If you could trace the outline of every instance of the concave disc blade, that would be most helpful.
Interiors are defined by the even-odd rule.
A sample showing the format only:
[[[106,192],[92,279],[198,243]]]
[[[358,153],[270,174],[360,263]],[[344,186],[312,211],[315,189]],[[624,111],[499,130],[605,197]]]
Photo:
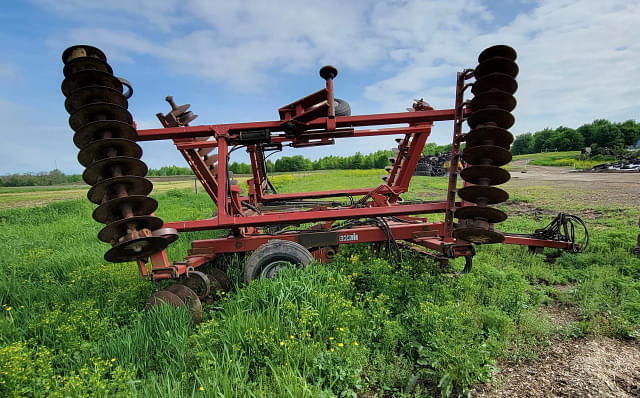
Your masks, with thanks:
[[[467,133],[466,142],[466,148],[484,145],[492,145],[501,147],[508,150],[514,139],[513,135],[507,130],[499,127],[489,126],[482,126],[472,130]]]
[[[460,239],[477,244],[485,244],[500,243],[504,241],[504,237],[501,233],[494,231],[484,229],[480,228],[468,227],[463,227],[454,229],[453,236]]]
[[[92,216],[96,221],[107,224],[125,218],[122,214],[121,209],[123,205],[130,205],[134,216],[149,215],[157,209],[158,204],[156,200],[148,196],[134,195],[113,199],[106,202],[97,207],[93,212]]]
[[[73,137],[74,143],[79,149],[83,149],[94,141],[106,138],[120,138],[135,141],[137,137],[137,132],[130,123],[128,123],[116,120],[101,120],[88,123],[77,129]]]
[[[489,223],[496,223],[501,222],[507,219],[507,214],[500,210],[494,208],[482,206],[464,206],[466,207],[457,208],[454,215],[456,218],[463,219],[481,219],[485,220]]]
[[[198,271],[191,271],[188,276],[181,280],[180,283],[186,286],[195,292],[200,300],[204,300],[210,293],[210,280],[206,274],[202,272]]]
[[[488,166],[472,165],[474,166],[467,167],[460,171],[460,175],[463,180],[470,183],[484,186],[489,185],[499,185],[509,181],[510,175],[508,171],[496,166]]]
[[[178,233],[176,229],[174,228],[170,228],[166,227],[164,228],[160,228],[152,230],[152,235],[155,236],[163,237],[165,239],[170,243],[171,243],[175,242],[178,238]]]
[[[97,58],[87,57],[80,57],[72,60],[65,65],[63,69],[63,73],[65,77],[86,70],[94,70],[110,74],[113,74],[113,71],[109,64]]]
[[[97,70],[83,70],[72,74],[64,79],[61,86],[61,90],[66,97],[70,96],[70,94],[79,89],[90,86],[103,86],[111,88],[121,93],[123,88],[120,80],[111,74]]]
[[[484,92],[495,89],[507,92],[511,94],[515,93],[518,87],[517,81],[512,77],[506,74],[498,73],[492,73],[478,79],[474,82],[471,90],[474,95],[477,95]]]
[[[106,253],[104,257],[106,261],[115,262],[124,262],[147,258],[151,255],[163,250],[167,247],[168,243],[166,239],[159,237],[145,237],[121,243],[113,247]]]
[[[115,190],[116,186],[121,184],[124,185],[128,195],[147,195],[152,191],[153,185],[149,180],[143,177],[133,176],[128,176],[128,175],[105,179],[99,182],[88,191],[87,196],[90,201],[96,204],[101,204],[107,195],[107,200],[115,198],[117,194]]]
[[[193,290],[186,286],[181,284],[173,284],[164,289],[173,293],[179,297],[185,304],[191,313],[194,323],[199,324],[202,318],[202,305],[200,300],[197,295]]]
[[[67,64],[73,60],[79,58],[89,57],[90,58],[96,58],[106,63],[106,57],[104,53],[99,49],[95,47],[88,45],[75,45],[68,48],[64,51],[62,55],[62,59],[63,63]]]
[[[485,165],[502,166],[510,162],[512,158],[512,153],[502,147],[493,145],[481,145],[479,146],[466,147],[462,155],[464,161],[472,165]]]
[[[510,112],[501,109],[493,108],[488,108],[473,112],[467,121],[470,128],[473,129],[481,125],[488,126],[495,126],[507,129],[514,125],[515,120],[513,116]]]
[[[517,57],[517,53],[512,47],[505,45],[495,45],[482,51],[478,57],[478,62],[482,63],[491,58],[496,57],[501,57],[509,59],[515,61]]]
[[[101,180],[113,177],[112,167],[120,167],[120,175],[130,175],[144,177],[148,170],[146,164],[139,159],[131,157],[117,156],[100,160],[89,166],[83,173],[83,180],[89,185],[94,185]]]
[[[98,140],[92,142],[79,152],[78,157],[79,163],[86,167],[95,162],[103,159],[109,157],[106,153],[111,148],[116,151],[115,156],[122,156],[135,158],[139,159],[142,155],[142,149],[136,142],[129,140],[118,138],[107,138]]]
[[[97,86],[86,86],[78,89],[72,92],[65,101],[65,109],[71,114],[73,113],[83,106],[93,103],[109,103],[117,105],[124,108],[128,108],[128,103],[124,95],[120,92],[109,87]]]
[[[478,94],[472,99],[470,104],[473,111],[477,111],[488,108],[492,108],[494,107],[508,111],[512,111],[516,106],[516,100],[514,96],[507,92],[498,90],[492,90]]]
[[[166,290],[159,290],[161,291],[154,292],[151,296],[146,302],[145,309],[148,310],[154,307],[160,306],[166,304],[176,308],[180,306],[184,305],[184,303],[178,296],[171,292]]]
[[[128,124],[132,124],[133,120],[131,115],[127,109],[110,103],[94,103],[83,106],[70,116],[69,121],[70,127],[75,131],[92,122],[106,120],[114,120],[124,122]]]
[[[207,271],[207,276],[209,277],[210,281],[214,283],[217,289],[225,291],[229,291],[231,288],[231,281],[225,272],[216,268],[212,268]]]
[[[106,226],[99,232],[98,239],[104,242],[109,243],[116,241],[121,237],[127,234],[127,225],[131,223],[135,223],[137,231],[138,230],[145,228],[152,230],[159,228],[163,225],[163,221],[157,217],[145,215],[141,216],[136,216],[112,222]]]
[[[458,190],[458,194],[462,200],[474,203],[486,202],[486,204],[495,204],[504,202],[509,198],[508,193],[499,188],[491,186],[467,186]]]
[[[518,65],[514,61],[507,58],[501,57],[494,57],[488,59],[481,63],[476,67],[474,71],[474,75],[476,79],[480,79],[490,74],[495,73],[503,73],[515,78],[519,71]]]

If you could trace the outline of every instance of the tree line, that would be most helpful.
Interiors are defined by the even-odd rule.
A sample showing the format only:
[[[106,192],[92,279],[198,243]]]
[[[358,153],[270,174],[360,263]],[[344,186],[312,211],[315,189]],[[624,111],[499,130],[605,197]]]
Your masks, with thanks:
[[[599,119],[574,129],[562,126],[555,129],[548,128],[533,133],[529,132],[517,136],[511,148],[513,155],[536,153],[548,151],[561,151],[580,150],[586,146],[594,148],[603,147],[616,149],[635,144],[640,138],[640,123],[630,120],[620,123],[614,123],[604,119]],[[267,159],[267,171],[272,172],[283,172],[340,169],[381,169],[390,164],[389,159],[394,154],[389,150],[381,150],[365,155],[359,152],[349,156],[328,156],[312,160],[299,155],[282,157],[274,161]],[[54,185],[79,182],[83,180],[79,174],[67,175],[56,169],[49,172],[18,174],[0,176],[0,186],[9,187]],[[148,176],[175,176],[194,175],[190,167],[181,167],[173,165],[149,170]],[[423,155],[434,155],[438,153],[450,152],[452,144],[442,145],[427,143],[422,151]],[[229,169],[235,174],[252,174],[251,166],[246,163],[234,162],[229,165]]]
[[[67,184],[82,181],[81,175],[77,174],[71,175],[66,175],[58,169],[55,169],[49,172],[30,173],[20,174],[15,174],[0,176],[0,186],[5,187],[41,186],[45,186]]]
[[[635,145],[640,138],[640,123],[630,120],[619,123],[614,123],[604,119],[599,119],[574,129],[562,126],[555,129],[548,128],[533,133],[529,132],[517,136],[511,148],[512,155],[529,154],[543,152],[581,150],[585,147],[621,149],[629,145]]]
[[[304,157],[300,155],[282,157],[274,161],[267,159],[266,164],[268,172],[280,172],[303,171],[319,170],[342,169],[381,169],[390,164],[389,159],[392,155],[392,151],[386,150],[381,150],[373,153],[364,155],[358,152],[351,156],[334,156],[332,155],[313,160]],[[245,163],[234,162],[229,165],[229,169],[233,172],[239,174],[248,174],[252,173],[251,166]]]

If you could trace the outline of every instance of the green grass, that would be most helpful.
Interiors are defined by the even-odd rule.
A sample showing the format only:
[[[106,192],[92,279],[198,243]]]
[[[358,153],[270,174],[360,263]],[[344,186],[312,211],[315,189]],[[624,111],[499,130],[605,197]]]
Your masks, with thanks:
[[[185,309],[165,308],[145,313],[143,305],[156,286],[139,277],[135,263],[108,264],[101,258],[108,246],[95,239],[101,225],[91,220],[93,205],[81,197],[40,206],[0,210],[0,375],[0,396],[228,396],[232,397],[405,396],[464,395],[473,384],[489,379],[498,359],[516,361],[535,358],[540,349],[556,339],[596,335],[640,339],[640,260],[630,255],[637,233],[637,209],[602,207],[602,217],[588,220],[593,240],[585,254],[562,253],[554,263],[545,263],[543,255],[530,255],[525,247],[494,245],[478,247],[472,272],[462,277],[440,272],[434,263],[406,252],[397,264],[371,246],[344,246],[332,263],[285,271],[274,280],[258,281],[246,287],[241,282],[242,257],[228,258],[234,287],[224,298],[205,308],[203,323],[194,328]],[[379,184],[380,170],[340,171],[274,176],[274,184],[284,192],[369,186]],[[208,217],[214,208],[204,192],[195,195],[192,185],[170,190],[169,185],[153,196],[161,203],[157,213],[164,221]],[[563,192],[550,187],[510,191],[512,197],[523,203],[535,203],[541,211],[564,210]],[[443,199],[446,178],[415,177],[406,198]],[[560,330],[538,312],[547,305],[574,306],[579,318]],[[525,214],[507,219],[500,227],[513,232],[530,232],[550,221]],[[217,236],[207,231],[183,234],[168,250],[170,259],[183,259],[192,239]],[[571,202],[569,208],[577,213],[595,208],[591,204]],[[461,258],[451,263],[454,270],[463,267]],[[575,286],[567,292],[558,286]]]
[[[530,160],[528,164],[533,165],[542,166],[571,167],[577,169],[589,169],[596,165],[616,160],[614,156],[602,156],[592,159],[580,160],[581,151],[567,151],[565,152],[546,152],[533,154],[517,155],[513,157],[513,160]]]

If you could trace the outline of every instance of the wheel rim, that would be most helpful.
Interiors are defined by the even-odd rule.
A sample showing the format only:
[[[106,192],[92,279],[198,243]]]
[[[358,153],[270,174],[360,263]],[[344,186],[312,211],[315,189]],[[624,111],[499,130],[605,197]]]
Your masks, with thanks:
[[[266,278],[272,278],[276,276],[278,272],[286,268],[291,263],[283,260],[276,260],[266,265],[263,269],[261,273],[261,277]]]

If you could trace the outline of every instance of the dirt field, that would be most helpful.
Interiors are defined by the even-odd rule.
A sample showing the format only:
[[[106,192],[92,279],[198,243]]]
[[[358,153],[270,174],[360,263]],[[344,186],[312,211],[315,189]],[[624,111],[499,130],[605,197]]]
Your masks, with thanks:
[[[494,397],[640,397],[640,344],[634,341],[623,341],[599,336],[594,338],[573,339],[564,341],[560,339],[553,341],[551,345],[544,350],[537,360],[518,363],[498,363],[498,369],[494,375],[494,381],[487,385],[476,386],[473,396],[490,398]],[[552,325],[560,328],[578,320],[576,312],[570,307],[554,305],[541,308],[540,315],[548,318]]]
[[[509,363],[499,363],[493,384],[477,386],[473,396],[486,397],[640,397],[640,344],[601,337],[564,341],[557,340],[541,354],[537,360],[517,364]],[[597,217],[608,211],[600,212],[597,208],[640,207],[640,175],[636,173],[598,173],[578,172],[565,168],[526,165],[524,160],[511,163],[511,180],[504,187],[509,193],[523,190],[540,191],[541,198],[540,203],[518,203],[517,200],[507,204],[510,214],[537,212],[541,215],[553,215],[553,198],[548,201],[546,208],[539,208],[540,204],[545,202],[544,195],[548,189],[562,189],[564,194],[562,206],[572,202],[593,203],[593,209],[580,212],[582,217],[591,218]],[[554,326],[561,327],[578,319],[573,309],[551,306],[543,309],[541,316],[546,316]]]
[[[581,172],[561,167],[534,166],[526,164],[527,160],[519,160],[511,163],[511,180],[503,186],[508,192],[511,188],[543,187],[542,186],[564,189],[568,201],[590,202],[596,205],[607,205],[640,206],[640,173],[601,173]]]

